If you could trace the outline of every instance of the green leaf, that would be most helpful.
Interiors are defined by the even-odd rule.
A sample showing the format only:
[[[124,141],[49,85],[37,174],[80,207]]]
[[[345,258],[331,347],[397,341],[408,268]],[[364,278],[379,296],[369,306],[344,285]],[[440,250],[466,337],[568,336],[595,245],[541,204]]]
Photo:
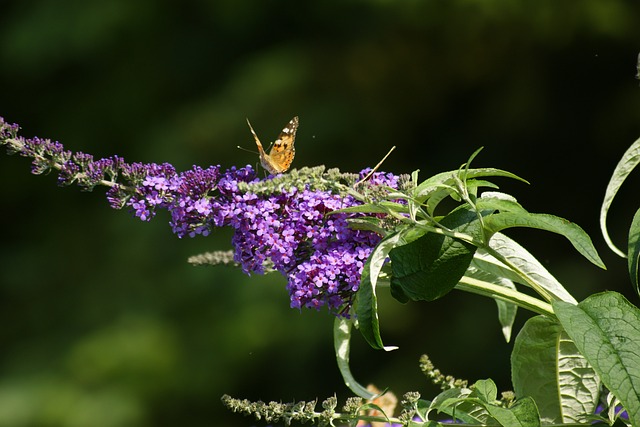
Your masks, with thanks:
[[[377,305],[376,287],[378,278],[387,257],[390,252],[402,238],[402,233],[394,233],[381,240],[375,248],[365,263],[363,268],[359,290],[356,294],[355,305],[356,314],[359,325],[359,330],[369,345],[375,349],[381,349],[385,348],[380,335]]]
[[[580,352],[588,361],[600,377],[603,383],[620,401],[629,415],[629,420],[632,425],[640,426],[640,310],[634,306],[623,296],[614,292],[606,292],[591,296],[576,306],[562,302],[554,302],[553,307],[560,322]]]
[[[377,203],[369,203],[367,204],[357,205],[353,206],[332,211],[331,214],[342,213],[384,213],[382,214],[388,213],[388,210]],[[397,204],[398,206],[402,206],[406,211],[406,207],[402,205]]]
[[[359,330],[362,335],[370,346],[375,349],[382,349],[384,345],[380,334],[379,323],[377,308],[377,299],[375,287],[371,280],[370,269],[370,258],[365,264],[361,275],[360,286],[357,293],[354,305],[359,326]]]
[[[511,357],[512,380],[515,392],[518,397],[528,396],[533,398],[537,405],[542,422],[549,423],[587,422],[586,416],[593,414],[597,406],[600,389],[600,381],[594,370],[580,354],[559,323],[545,316],[537,316],[528,320],[516,338]]]
[[[436,209],[440,202],[441,202],[450,196],[454,193],[454,189],[447,187],[442,187],[432,192],[430,196],[426,202],[426,211],[429,215],[433,215]]]
[[[515,212],[524,214],[528,213],[516,200],[515,198],[505,193],[485,191],[476,202],[476,208],[480,210],[488,210],[506,212]]]
[[[454,288],[467,269],[476,249],[474,245],[441,234],[429,233],[408,244],[394,248],[389,254],[392,269],[391,286],[397,288],[394,292],[401,292],[413,301],[424,300],[431,301],[441,297]],[[446,227],[470,234],[476,234],[480,231],[476,213],[470,210],[459,209],[454,211],[442,220],[441,224]]]
[[[611,204],[619,189],[630,173],[640,162],[640,138],[634,142],[624,154],[617,165],[607,186],[603,203],[601,207],[600,216],[600,225],[601,231],[606,242],[612,251],[622,257],[626,256],[623,251],[616,247],[609,236],[606,224],[608,212],[610,208]]]
[[[576,224],[562,218],[556,216],[545,214],[519,213],[511,212],[501,212],[486,217],[484,221],[485,227],[491,234],[512,227],[524,227],[540,229],[556,233],[561,235],[568,239],[575,249],[595,265],[601,268],[606,269],[605,265],[600,258],[588,234],[580,227]]]
[[[472,394],[469,396],[477,397],[486,403],[492,403],[496,401],[497,397],[497,387],[492,380],[488,379],[489,380],[478,380],[474,385],[472,389]]]
[[[369,391],[355,380],[351,372],[349,364],[350,346],[352,320],[337,317],[334,321],[334,349],[338,366],[346,386],[357,395],[365,399],[372,399],[376,395]]]
[[[360,230],[365,230],[372,231],[378,234],[383,236],[387,234],[387,230],[384,229],[380,224],[381,222],[379,218],[367,217],[361,217],[357,218],[348,218],[347,221],[351,229]]]
[[[446,390],[435,398],[428,411],[435,410],[445,413],[469,425],[499,425],[507,427],[540,427],[540,420],[535,402],[530,398],[522,398],[509,408],[505,408],[496,404],[497,389],[493,380],[479,380],[473,387],[472,391],[468,389],[454,389]]]
[[[413,195],[416,200],[425,200],[429,197],[431,193],[442,187],[443,185],[452,186],[455,184],[455,177],[459,176],[460,172],[459,169],[438,174],[424,181],[415,188],[413,192]],[[515,179],[527,183],[527,181],[509,172],[503,170],[492,168],[480,168],[476,169],[469,169],[465,172],[467,180],[480,177],[505,177]]]
[[[510,303],[499,299],[495,299],[496,304],[498,309],[498,320],[501,326],[501,329],[506,342],[510,342],[511,336],[513,329],[513,325],[515,321],[516,316],[518,307],[516,304]],[[511,282],[507,282],[500,285],[502,286],[509,287],[515,290],[516,289],[515,285]]]
[[[464,170],[465,172],[469,170],[469,167],[472,162],[484,148],[485,147],[481,146],[473,152],[467,161],[463,166],[464,166]]]
[[[484,407],[476,403],[476,399],[468,399],[472,392],[469,388],[452,388],[442,392],[434,398],[425,414],[427,417],[431,411],[437,411],[448,415],[458,420],[470,425],[482,425],[493,421]]]
[[[418,178],[420,170],[418,169],[411,173],[411,183],[414,189],[418,184]]]
[[[458,202],[461,200],[456,189],[449,185],[441,185],[440,188],[431,193],[425,203],[426,207],[426,211],[429,215],[433,215],[438,205],[444,200],[449,197]],[[472,179],[466,182],[469,192],[476,193],[479,187],[499,188],[494,184],[485,180],[476,180]]]
[[[629,231],[628,246],[628,268],[631,281],[635,288],[636,293],[640,295],[639,272],[640,244],[640,209],[635,214]]]
[[[533,399],[527,397],[516,401],[511,407],[507,408],[500,407],[496,405],[486,405],[486,408],[490,415],[504,427],[539,427],[541,424],[536,405]]]
[[[484,187],[496,189],[500,188],[495,184],[491,182],[486,180],[481,180],[471,179],[467,181],[467,186],[471,189],[473,189],[473,192],[477,192],[477,189]]]
[[[520,283],[529,286],[523,275],[533,280],[550,295],[557,299],[573,303],[578,303],[572,296],[542,265],[538,260],[525,249],[512,239],[505,235],[500,233],[495,233],[489,242],[489,247],[512,265],[518,272],[508,267],[491,255],[487,253],[484,249],[479,249],[474,256],[473,264],[482,270],[493,273],[494,275],[506,278],[516,283]]]

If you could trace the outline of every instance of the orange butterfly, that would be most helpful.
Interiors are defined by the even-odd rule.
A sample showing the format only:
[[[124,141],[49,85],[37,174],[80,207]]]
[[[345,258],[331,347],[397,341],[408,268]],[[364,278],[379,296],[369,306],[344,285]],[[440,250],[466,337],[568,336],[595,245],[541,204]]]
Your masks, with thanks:
[[[295,155],[295,150],[294,143],[299,121],[296,115],[281,132],[277,140],[274,142],[269,154],[266,154],[260,141],[247,118],[247,122],[253,135],[258,148],[261,163],[264,168],[273,174],[286,172],[290,167]]]

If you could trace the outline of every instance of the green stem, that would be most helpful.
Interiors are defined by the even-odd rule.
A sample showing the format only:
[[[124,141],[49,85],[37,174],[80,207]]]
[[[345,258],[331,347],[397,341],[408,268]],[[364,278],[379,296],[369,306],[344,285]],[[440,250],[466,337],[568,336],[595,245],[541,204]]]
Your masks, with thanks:
[[[518,291],[501,286],[471,278],[464,275],[455,288],[480,295],[513,303],[521,307],[539,314],[555,317],[555,315],[551,305],[546,302],[522,293]]]

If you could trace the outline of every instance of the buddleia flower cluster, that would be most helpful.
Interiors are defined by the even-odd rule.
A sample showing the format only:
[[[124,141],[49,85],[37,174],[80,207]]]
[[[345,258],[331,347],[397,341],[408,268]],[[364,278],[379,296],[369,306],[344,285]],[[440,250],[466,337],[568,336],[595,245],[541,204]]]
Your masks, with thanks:
[[[287,286],[292,308],[327,308],[334,314],[347,316],[359,283],[364,264],[373,249],[380,240],[380,236],[372,231],[350,228],[348,220],[360,214],[332,212],[361,203],[343,189],[369,175],[366,185],[372,188],[398,188],[399,176],[364,169],[357,175],[333,175],[334,179],[327,179],[327,174],[310,173],[306,179],[299,173],[289,180],[280,176],[261,179],[251,166],[222,170],[219,165],[205,168],[193,166],[190,170],[179,172],[170,164],[128,163],[118,156],[95,159],[90,154],[68,151],[58,142],[40,138],[25,138],[18,135],[19,127],[0,118],[0,141],[11,154],[18,154],[32,159],[32,173],[39,174],[58,171],[58,184],[64,186],[74,184],[89,192],[99,185],[108,187],[107,198],[111,207],[118,209],[126,207],[141,221],[151,221],[162,209],[169,212],[172,231],[179,237],[207,236],[217,227],[232,227],[235,231],[232,241],[235,260],[246,274],[261,274],[268,270],[278,271],[287,278]]]

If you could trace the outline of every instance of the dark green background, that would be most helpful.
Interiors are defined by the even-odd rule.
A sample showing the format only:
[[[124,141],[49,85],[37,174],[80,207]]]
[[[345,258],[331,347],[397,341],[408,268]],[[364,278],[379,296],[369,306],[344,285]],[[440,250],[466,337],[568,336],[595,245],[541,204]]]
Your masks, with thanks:
[[[475,165],[505,168],[533,182],[532,186],[501,180],[500,184],[531,211],[553,213],[579,223],[591,234],[610,271],[600,271],[579,256],[564,239],[544,232],[520,231],[509,234],[528,247],[578,299],[605,289],[621,291],[638,303],[625,276],[625,262],[608,252],[598,231],[598,212],[608,178],[623,151],[640,135],[640,87],[634,78],[640,43],[640,6],[630,1],[416,1],[262,1],[40,0],[4,2],[0,8],[0,115],[23,126],[22,135],[55,138],[71,150],[102,156],[121,155],[131,162],[171,162],[181,171],[192,166],[256,164],[256,156],[236,149],[237,145],[254,148],[245,116],[264,140],[270,142],[293,115],[300,115],[295,167],[323,164],[350,172],[375,165],[392,145],[398,146],[383,168],[398,174],[420,169],[422,178],[457,167],[479,146],[486,146]],[[0,162],[3,232],[0,272],[0,426],[177,426],[250,425],[254,422],[223,410],[220,395],[286,401],[348,395],[333,361],[330,315],[289,309],[284,277],[250,277],[229,268],[191,268],[185,259],[192,254],[229,247],[231,234],[225,229],[210,237],[180,240],[171,234],[166,214],[146,224],[108,207],[102,188],[87,194],[75,188],[57,188],[54,176],[31,176],[28,160],[1,155]],[[493,377],[501,389],[509,389],[509,345],[501,337],[493,301],[455,291],[439,302],[400,305],[382,294],[381,326],[386,343],[401,346],[395,353],[373,352],[356,337],[351,361],[358,380],[401,393],[416,389],[429,398],[435,391],[418,373],[417,358],[425,351],[443,372],[468,379]],[[620,246],[637,203],[637,178],[631,180],[612,210],[612,235]]]

